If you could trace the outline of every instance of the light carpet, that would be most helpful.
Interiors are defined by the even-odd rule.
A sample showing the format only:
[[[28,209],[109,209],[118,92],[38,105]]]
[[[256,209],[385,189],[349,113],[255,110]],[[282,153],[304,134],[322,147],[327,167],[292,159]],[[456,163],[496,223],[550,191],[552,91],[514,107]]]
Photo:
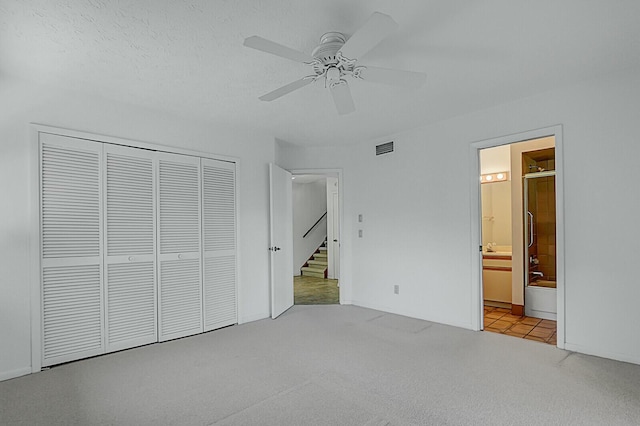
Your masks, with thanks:
[[[640,366],[567,352],[548,345],[486,332],[475,332],[352,306],[325,305],[321,306],[295,306],[276,320],[267,319],[186,338],[62,365],[43,372],[0,383],[0,424],[48,425],[374,425],[640,425]]]

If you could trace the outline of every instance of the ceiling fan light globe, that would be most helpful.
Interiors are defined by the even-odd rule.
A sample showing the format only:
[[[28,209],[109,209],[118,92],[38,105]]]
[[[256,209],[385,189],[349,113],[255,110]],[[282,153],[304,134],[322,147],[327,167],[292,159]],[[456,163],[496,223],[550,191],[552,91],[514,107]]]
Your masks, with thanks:
[[[327,69],[326,77],[328,81],[332,81],[339,80],[340,78],[340,74],[341,74],[339,69],[335,67],[331,67]]]

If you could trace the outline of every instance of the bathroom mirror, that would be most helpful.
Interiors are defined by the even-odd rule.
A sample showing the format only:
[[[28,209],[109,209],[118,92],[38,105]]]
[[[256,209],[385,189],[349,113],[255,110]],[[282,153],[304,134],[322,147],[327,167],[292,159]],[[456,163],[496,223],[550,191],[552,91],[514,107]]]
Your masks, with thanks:
[[[482,242],[484,248],[489,243],[494,243],[501,246],[512,246],[511,211],[511,181],[498,182],[482,184],[481,188],[482,206]]]

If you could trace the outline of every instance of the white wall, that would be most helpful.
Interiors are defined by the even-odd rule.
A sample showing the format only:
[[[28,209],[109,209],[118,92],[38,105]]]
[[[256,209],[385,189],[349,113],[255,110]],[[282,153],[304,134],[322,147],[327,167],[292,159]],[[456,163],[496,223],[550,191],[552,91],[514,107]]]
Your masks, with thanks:
[[[293,253],[294,258],[293,267],[293,276],[300,275],[300,269],[309,258],[322,243],[327,235],[327,220],[326,215],[322,220],[307,236],[303,238],[304,235],[319,218],[327,211],[326,178],[322,178],[316,181],[305,183],[298,183],[293,181]]]
[[[505,171],[510,172],[511,170],[511,150],[509,144],[495,147],[483,149],[480,152],[480,173],[485,174],[501,172]]]
[[[365,141],[350,149],[291,149],[290,144],[277,143],[276,156],[278,163],[291,168],[340,167],[344,169],[344,225],[343,242],[349,252],[347,264],[350,296],[355,304],[430,320],[472,328],[472,297],[471,266],[471,218],[469,157],[470,143],[559,124],[563,126],[564,164],[560,164],[565,173],[565,223],[566,349],[640,363],[640,334],[636,331],[640,318],[637,302],[640,298],[636,264],[638,238],[637,213],[640,209],[637,185],[640,180],[640,142],[640,73],[635,69],[597,79],[423,127],[377,141]],[[375,158],[374,145],[391,139],[396,141],[396,153]],[[393,295],[393,284],[400,284],[400,295]],[[365,233],[363,239],[356,238],[359,225]],[[365,216],[362,224],[356,222],[358,212]]]
[[[0,82],[0,198],[0,361],[0,380],[30,372],[31,359],[30,344],[30,299],[29,295],[30,245],[31,228],[29,203],[32,186],[30,180],[30,158],[37,153],[32,150],[28,123],[32,122],[108,135],[240,158],[238,173],[239,199],[239,321],[244,322],[269,316],[268,251],[268,163],[274,160],[274,139],[270,137],[242,129],[231,129],[219,124],[193,121],[185,117],[169,116],[158,112],[48,87],[36,87],[3,78]]]

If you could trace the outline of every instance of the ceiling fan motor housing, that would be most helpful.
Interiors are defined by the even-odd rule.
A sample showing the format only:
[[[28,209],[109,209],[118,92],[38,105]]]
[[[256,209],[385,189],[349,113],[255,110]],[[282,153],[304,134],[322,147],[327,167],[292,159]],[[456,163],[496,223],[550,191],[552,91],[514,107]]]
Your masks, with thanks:
[[[338,53],[347,40],[342,33],[336,32],[327,32],[321,36],[319,45],[313,50],[312,55],[315,60],[311,65],[318,76],[323,76],[330,68],[335,68],[340,71],[340,78],[346,73],[349,74],[353,72],[353,63],[345,62]]]
[[[319,45],[313,50],[312,55],[315,58],[319,60],[326,65],[336,65],[338,61],[335,55],[346,42],[344,35],[338,32],[327,32],[321,36]]]

